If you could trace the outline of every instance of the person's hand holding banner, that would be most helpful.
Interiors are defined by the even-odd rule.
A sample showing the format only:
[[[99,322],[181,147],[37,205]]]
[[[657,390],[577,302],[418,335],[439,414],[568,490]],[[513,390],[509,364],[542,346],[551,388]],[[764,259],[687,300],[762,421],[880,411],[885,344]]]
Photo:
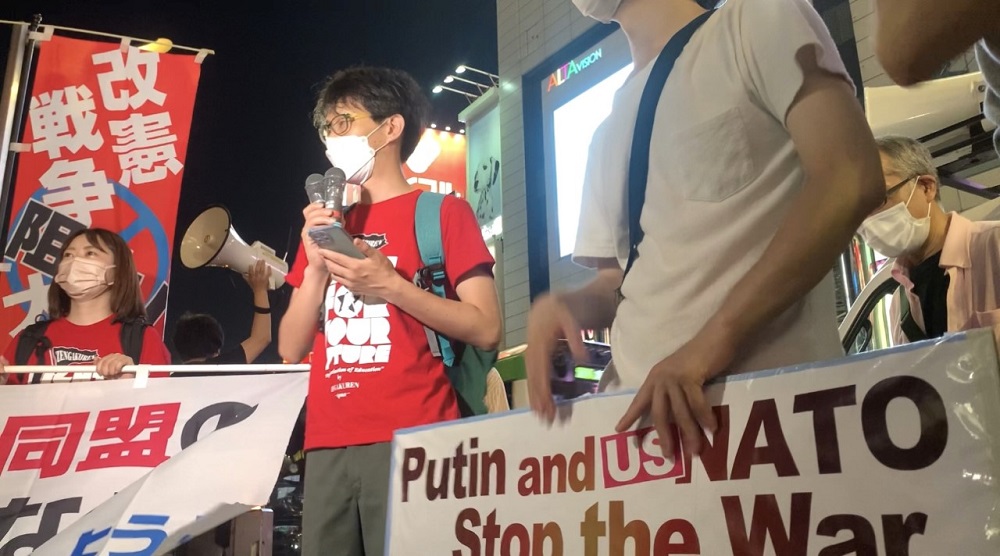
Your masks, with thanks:
[[[658,365],[647,384],[649,407],[665,421],[665,410],[655,408],[657,393],[673,412],[671,393],[684,395],[684,408],[693,411],[686,386],[706,398],[719,426],[700,443],[701,454],[694,458],[687,439],[674,438],[672,458],[663,457],[654,429],[646,424],[618,434],[609,430],[608,415],[643,414],[631,391],[578,398],[564,404],[572,417],[556,429],[521,411],[395,431],[386,555],[436,554],[471,555],[524,554],[585,554],[655,556],[671,554],[807,556],[841,554],[936,556],[1000,554],[1000,525],[997,444],[1000,433],[1000,374],[992,335],[984,329],[884,351],[815,364],[729,376],[701,387],[694,377],[714,363],[706,346],[691,343]]]
[[[120,353],[115,353],[95,359],[94,363],[100,376],[106,379],[116,379],[135,375],[122,373],[123,367],[135,364],[131,357]]]
[[[670,459],[674,452],[673,437],[670,428],[671,416],[679,429],[685,448],[693,454],[701,453],[702,429],[709,434],[714,433],[717,427],[716,419],[702,389],[705,382],[720,372],[731,359],[719,345],[706,339],[705,334],[698,334],[688,343],[653,367],[626,412],[616,426],[617,432],[623,432],[631,427],[645,415],[649,414],[659,439],[659,444],[664,457]]]

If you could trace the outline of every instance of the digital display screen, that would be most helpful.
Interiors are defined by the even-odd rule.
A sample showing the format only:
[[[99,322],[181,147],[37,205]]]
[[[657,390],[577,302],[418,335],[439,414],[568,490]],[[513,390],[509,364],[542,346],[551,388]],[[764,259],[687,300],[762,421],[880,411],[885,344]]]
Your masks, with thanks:
[[[544,139],[550,258],[554,261],[570,256],[574,248],[579,224],[582,194],[590,143],[596,129],[610,114],[615,94],[633,69],[627,42],[622,32],[618,30],[596,44],[583,50],[540,81]]]
[[[574,247],[581,209],[582,191],[591,139],[597,128],[611,112],[614,96],[632,70],[631,63],[610,76],[582,91],[577,96],[554,111],[553,122],[558,233],[559,258],[571,255]]]

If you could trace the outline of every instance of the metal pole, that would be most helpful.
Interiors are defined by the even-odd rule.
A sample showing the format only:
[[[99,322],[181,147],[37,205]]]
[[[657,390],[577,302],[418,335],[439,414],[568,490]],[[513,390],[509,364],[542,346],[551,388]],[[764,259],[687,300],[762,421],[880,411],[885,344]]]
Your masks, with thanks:
[[[0,165],[3,169],[3,179],[0,185],[0,248],[6,249],[9,222],[11,214],[12,193],[17,157],[10,150],[10,144],[21,140],[25,109],[30,91],[29,87],[35,50],[37,42],[28,38],[28,34],[38,30],[42,20],[41,14],[35,14],[29,27],[22,25],[13,30],[2,99],[0,99],[0,114],[3,118],[3,135],[0,144]]]
[[[453,80],[466,83],[472,85],[476,87],[480,95],[481,95],[492,86],[490,86],[485,84],[479,83],[461,77],[450,75],[443,82],[448,83],[449,78]]]
[[[499,76],[482,70],[465,65],[462,65],[457,68],[455,73],[462,73],[467,70],[488,76],[494,86],[498,86]],[[461,71],[458,70],[461,68]]]
[[[474,100],[478,98],[478,95],[452,88],[447,86],[441,85],[436,85],[443,90],[463,95],[469,99],[470,104]]]

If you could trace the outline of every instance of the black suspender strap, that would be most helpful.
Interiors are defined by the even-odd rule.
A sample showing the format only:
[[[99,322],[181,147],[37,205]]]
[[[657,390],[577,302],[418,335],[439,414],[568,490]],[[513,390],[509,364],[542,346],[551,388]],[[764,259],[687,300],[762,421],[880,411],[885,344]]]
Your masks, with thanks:
[[[659,101],[665,84],[679,56],[694,34],[716,10],[710,10],[691,21],[670,39],[655,61],[641,95],[630,153],[628,181],[629,241],[629,257],[625,272],[626,276],[638,255],[638,246],[645,235],[640,226],[640,217],[644,202],[648,176],[651,140],[656,108]]]

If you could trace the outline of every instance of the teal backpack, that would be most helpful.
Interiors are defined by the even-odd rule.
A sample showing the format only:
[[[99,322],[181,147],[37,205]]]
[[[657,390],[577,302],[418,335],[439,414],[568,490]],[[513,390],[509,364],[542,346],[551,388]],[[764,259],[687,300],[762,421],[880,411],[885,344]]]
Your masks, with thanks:
[[[442,359],[448,376],[454,388],[462,417],[486,414],[487,410],[484,401],[487,383],[487,375],[496,362],[497,352],[483,350],[453,341],[425,327],[429,345],[433,354]],[[446,297],[445,285],[447,281],[444,264],[445,260],[441,232],[441,208],[445,195],[423,192],[417,198],[415,216],[415,232],[422,265],[413,278],[416,285],[441,297]]]

